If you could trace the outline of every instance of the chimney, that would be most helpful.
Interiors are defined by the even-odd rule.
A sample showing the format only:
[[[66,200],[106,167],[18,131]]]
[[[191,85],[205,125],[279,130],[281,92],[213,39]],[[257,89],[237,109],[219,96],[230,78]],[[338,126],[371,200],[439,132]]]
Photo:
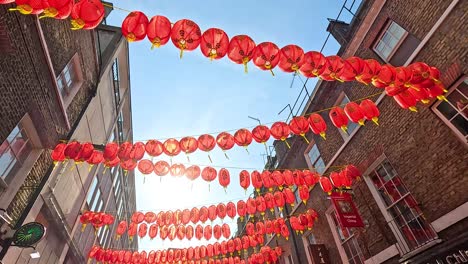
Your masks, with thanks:
[[[336,39],[338,43],[342,46],[346,45],[348,43],[349,25],[349,24],[339,20],[328,18],[329,24],[326,30],[331,33],[332,36]]]

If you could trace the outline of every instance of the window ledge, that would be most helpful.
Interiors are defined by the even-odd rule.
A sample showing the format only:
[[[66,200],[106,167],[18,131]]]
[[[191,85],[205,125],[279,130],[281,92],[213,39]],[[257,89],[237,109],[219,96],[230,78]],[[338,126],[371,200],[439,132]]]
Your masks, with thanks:
[[[399,260],[400,263],[414,256],[419,254],[424,251],[442,242],[442,239],[435,239],[425,244],[418,248],[403,255]]]

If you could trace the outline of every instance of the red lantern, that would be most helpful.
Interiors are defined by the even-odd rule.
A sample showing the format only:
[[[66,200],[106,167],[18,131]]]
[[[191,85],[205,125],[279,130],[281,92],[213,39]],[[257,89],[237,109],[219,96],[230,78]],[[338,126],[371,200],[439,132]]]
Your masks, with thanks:
[[[124,221],[119,222],[119,223],[116,229],[117,239],[119,239],[127,230],[127,226],[128,228],[127,222],[123,220]]]
[[[246,209],[247,211],[246,204],[244,201],[240,200],[237,203],[237,212],[239,216],[241,219],[242,222],[243,220],[243,219],[246,214]]]
[[[128,159],[130,160],[124,160],[126,161],[121,160],[120,165],[120,167],[126,171],[130,171],[135,169],[137,166],[138,165],[136,161],[132,159]]]
[[[395,99],[395,100],[400,106],[401,107],[405,109],[408,109],[414,112],[417,112],[417,108],[416,107],[417,101],[415,97],[409,92],[406,90],[392,97]]]
[[[376,77],[372,80],[372,84],[376,87],[379,88],[384,88],[394,83],[396,76],[396,72],[394,67],[390,65],[385,65],[381,67],[379,72]],[[389,95],[392,96],[394,95]]]
[[[263,185],[263,182],[261,174],[257,171],[253,171],[251,174],[251,181],[253,186],[259,194],[260,191],[260,189]]]
[[[56,146],[52,152],[51,155],[51,157],[54,162],[54,163],[59,162],[61,162],[65,160],[65,156],[64,151],[67,145],[68,144],[62,143],[61,143],[57,145]]]
[[[380,112],[374,102],[368,99],[364,99],[360,104],[360,106],[363,112],[364,116],[367,120],[371,120],[376,124],[378,125],[378,118],[380,114]]]
[[[313,133],[319,135],[324,139],[326,139],[326,132],[325,134],[327,127],[326,123],[324,120],[319,114],[315,113],[313,114],[311,114],[308,119],[311,129]]]
[[[160,46],[164,45],[169,41],[171,33],[171,24],[168,18],[158,15],[153,17],[152,17],[147,27],[147,36],[152,45],[151,50],[155,47],[159,48]]]
[[[263,125],[259,125],[252,130],[252,135],[254,140],[259,143],[264,143],[268,141],[270,137],[270,132],[269,128]]]
[[[218,204],[216,210],[218,218],[222,219],[222,221],[225,217],[227,213],[226,209],[226,205],[223,204],[223,203],[219,203],[221,204]]]
[[[250,175],[248,171],[244,170],[242,170],[239,175],[240,181],[240,185],[246,192],[247,190],[247,189],[250,185]]]
[[[229,239],[229,238],[231,234],[230,228],[228,224],[224,223],[223,225],[222,223],[221,231],[222,229],[222,234],[225,239]]]
[[[297,72],[304,62],[304,53],[303,49],[296,45],[287,45],[281,49],[280,58],[279,64],[278,65],[280,69],[286,72]]]
[[[139,224],[143,222],[145,218],[145,215],[141,212],[136,212],[132,214],[131,221],[134,223]]]
[[[213,231],[211,226],[210,225],[206,225],[208,226],[205,226],[203,234],[203,236],[205,239],[206,240],[210,240],[212,236]]]
[[[280,49],[274,43],[268,42],[264,42],[257,45],[253,53],[253,63],[259,68],[263,70],[267,70],[271,71],[272,75],[274,76],[272,69],[276,67],[279,62],[281,53]]]
[[[194,22],[187,19],[183,19],[176,22],[173,26],[171,32],[171,39],[173,43],[176,47],[180,49],[180,58],[182,58],[184,50],[191,51],[196,49],[200,43],[201,39],[201,31],[198,25]]]
[[[203,55],[211,59],[211,60],[215,59],[219,59],[225,56],[228,50],[229,44],[229,39],[227,35],[223,30],[216,28],[210,28],[203,33],[201,37],[200,49],[201,49]]]
[[[263,212],[266,210],[264,209],[270,209],[271,212],[274,212],[275,203],[274,199],[275,199],[272,193],[269,192],[265,194],[263,198],[264,199],[264,203],[266,207],[267,208],[260,208],[263,210],[259,210],[258,203],[257,206],[257,210]]]
[[[224,168],[222,168],[219,172],[218,178],[220,185],[226,189],[227,187],[230,183],[230,176],[229,171]]]
[[[133,146],[130,142],[124,142],[119,146],[118,155],[119,159],[122,160],[128,160],[132,157],[130,157]]]
[[[129,237],[130,241],[134,239],[132,238],[136,235],[137,231],[137,228],[138,224],[134,222],[132,222],[131,224],[130,222],[127,233]]]
[[[299,116],[297,117],[293,117],[289,124],[289,126],[291,130],[295,135],[299,135],[303,137],[305,141],[309,144],[309,142],[305,135],[309,130],[309,124],[308,120],[304,117],[303,116]]]
[[[157,236],[158,230],[158,225],[156,224],[152,224],[149,229],[149,230],[148,234],[151,240],[152,240]]]
[[[221,226],[220,226],[216,224],[213,228],[213,235],[216,240],[219,240],[220,239],[222,234],[221,233]]]
[[[206,134],[202,135],[198,138],[198,148],[203,151],[208,152],[209,152],[214,149],[215,145],[216,147],[216,142],[215,138],[212,135]],[[211,163],[212,161],[210,155],[208,155]]]
[[[318,174],[316,173],[314,173],[308,170],[304,170],[303,173],[303,177],[306,185],[310,187],[311,187],[318,182]]]
[[[130,42],[143,40],[146,36],[146,32],[149,21],[145,14],[139,11],[133,11],[124,19],[121,27],[122,29],[122,33],[126,38]]]
[[[346,115],[351,121],[355,123],[359,123],[360,125],[364,125],[364,118],[365,118],[363,110],[358,104],[354,102],[350,102],[344,107],[344,111]]]
[[[290,232],[289,231],[289,230],[286,225],[281,225],[281,231],[280,231],[282,236],[287,240],[289,239]]]
[[[262,216],[266,213],[265,212],[267,207],[266,206],[265,198],[263,196],[258,196],[255,200],[256,206],[256,210],[258,213],[259,211]],[[273,198],[271,194],[271,193],[267,193],[271,195],[271,199],[269,196],[270,202]]]
[[[275,206],[279,208],[280,211],[282,211],[285,203],[284,197],[282,192],[278,191],[274,193],[274,198]]]
[[[178,155],[181,151],[180,145],[178,141],[175,139],[171,138],[166,140],[163,145],[164,149],[163,150],[165,154],[172,157]]]
[[[361,176],[361,172],[353,165],[349,165],[344,169],[347,171],[347,175],[350,179],[355,180],[355,179],[359,180]]]
[[[208,208],[204,206],[203,205],[200,209],[200,215],[199,220],[203,223],[205,223],[207,221],[209,213],[208,210]]]
[[[144,221],[150,224],[150,223],[154,223],[156,221],[157,217],[155,213],[151,212],[146,212],[148,213],[145,213],[144,217]]]
[[[246,35],[237,35],[232,38],[229,44],[228,51],[227,56],[228,54],[229,59],[235,63],[240,64],[244,64],[246,74],[248,71],[247,67],[247,63],[251,60],[256,46],[254,41],[250,37]]]
[[[103,19],[105,15],[105,9],[101,1],[97,0],[81,0],[73,5],[71,15],[72,19],[71,22],[73,30],[82,29],[94,29],[100,24]]]
[[[82,144],[81,145],[80,153],[74,158],[75,162],[79,162],[77,163],[83,162],[87,160],[91,157],[94,152],[94,147],[91,143],[87,142]]]
[[[290,132],[290,128],[286,123],[282,122],[275,122],[270,129],[271,134],[276,140],[280,140],[286,143],[289,149],[290,148],[289,144],[286,140],[289,136]]]
[[[262,182],[264,187],[269,189],[269,191],[271,191],[273,186],[274,186],[274,182],[271,177],[271,172],[266,170],[264,170],[261,174]]]
[[[329,178],[325,177],[320,177],[319,181],[321,188],[322,186],[323,191],[329,194],[330,195],[333,189],[332,183],[331,183]]]
[[[355,79],[359,82],[363,83],[363,84],[367,85],[372,82],[376,79],[380,71],[381,67],[380,63],[373,59],[367,59],[369,60],[364,60],[363,68],[361,74],[357,75]]]
[[[102,152],[98,151],[99,150],[94,150],[91,156],[87,159],[87,164],[88,162],[91,166],[99,164],[103,162],[104,160],[104,158]]]
[[[246,233],[248,236],[252,236],[255,235],[255,227],[253,223],[252,222],[248,222],[245,227],[246,231]]]
[[[66,19],[71,13],[71,12],[74,2],[70,0],[48,0],[48,7],[45,8],[43,14],[39,18],[49,17],[57,19]]]
[[[300,67],[300,71],[303,76],[310,78],[317,77],[321,75],[325,69],[327,65],[327,61],[323,55],[321,53],[313,51],[310,51],[306,53],[305,52],[302,66]]]
[[[304,203],[305,204],[306,204],[310,196],[309,190],[307,186],[306,185],[302,185],[300,186],[299,187],[299,194],[300,198]]]
[[[208,208],[208,217],[212,223],[217,217],[217,206],[215,205],[210,205]]]
[[[67,159],[79,159],[81,151],[82,145],[78,142],[74,141],[68,143],[64,150],[64,154]]]
[[[224,151],[231,149],[234,145],[235,144],[234,137],[230,134],[226,132],[223,132],[219,134],[216,139],[217,145]],[[226,158],[228,158],[226,152],[225,154]]]
[[[282,190],[284,183],[284,178],[282,173],[281,172],[281,171],[276,170],[271,173],[271,177],[273,181],[275,186],[276,186],[281,190]]]
[[[288,170],[284,170],[283,173],[284,180],[284,184],[291,187],[294,185],[294,177],[292,171]]]
[[[170,169],[170,165],[165,161],[159,161],[154,164],[154,171],[156,175],[160,176],[164,176],[168,174]]]
[[[189,241],[190,240],[193,238],[194,234],[194,230],[193,226],[189,225],[187,226],[186,227],[186,237]]]
[[[338,74],[338,78],[344,81],[352,81],[358,78],[356,77],[359,76],[363,73],[365,63],[364,60],[358,57],[349,57],[351,58],[347,58],[344,62],[344,66],[340,72]]]
[[[419,101],[425,104],[427,104],[430,102],[429,97],[428,89],[426,88],[417,88],[415,89],[408,89],[408,91],[419,103]]]
[[[171,225],[169,228],[168,236],[167,236],[170,241],[173,241],[176,237],[177,231],[177,227],[175,225]]]
[[[111,143],[107,143],[105,147],[104,146],[103,156],[106,161],[111,161],[116,159],[119,151],[119,147],[117,143],[113,142],[109,142]]]
[[[330,81],[331,81],[337,80],[342,82],[344,81],[338,78],[339,74],[344,66],[345,65],[343,60],[338,56],[329,56],[325,58],[327,61],[327,66],[320,76],[323,80]]]
[[[190,211],[189,209],[185,209],[182,211],[181,222],[182,224],[187,225],[190,221]]]
[[[197,223],[199,221],[200,213],[198,208],[192,208],[191,211],[190,215],[190,219],[193,224]]]
[[[144,159],[145,160],[140,160],[138,163],[138,170],[143,174],[147,175],[153,172],[154,170],[154,166],[152,162],[150,160]]]
[[[294,170],[293,174],[295,186],[296,184],[297,186],[305,184],[305,181],[303,173],[301,170]]]
[[[119,163],[120,165],[120,160],[117,156],[115,159],[107,161],[105,161],[105,164],[104,164],[106,168],[111,168],[117,166]]]
[[[250,246],[250,241],[249,236],[242,236],[241,241],[242,239],[242,246],[244,250],[245,253],[247,250]]]
[[[232,202],[228,202],[226,206],[226,213],[229,217],[233,219],[236,215],[236,207],[234,203]]]
[[[285,202],[291,205],[291,207],[294,207],[295,197],[294,193],[288,188],[284,188],[282,193],[283,193],[285,200]]]
[[[185,137],[181,139],[179,143],[181,150],[186,153],[186,155],[190,154],[197,150],[198,146],[198,144],[197,140],[193,137]],[[190,161],[187,155],[189,163]]]
[[[188,179],[192,180],[192,181],[196,179],[200,176],[201,172],[200,167],[196,165],[192,165],[185,170],[185,174]]]
[[[165,212],[165,219],[164,224],[168,226],[172,224],[174,224],[173,218],[174,220],[174,214],[173,212],[169,210],[170,211]]]
[[[241,146],[247,148],[247,146],[251,144],[252,140],[252,135],[250,131],[246,129],[240,129],[234,133],[234,142],[239,146]]]
[[[147,232],[147,224],[145,223],[141,223],[138,228],[138,234],[140,238],[144,238],[142,237],[146,236]]]
[[[16,0],[16,8],[10,8],[7,10],[12,11],[18,11],[22,14],[26,15],[31,14],[41,14],[48,5],[48,2],[44,1],[40,1],[22,0]],[[5,4],[9,3],[14,1],[8,1],[4,3],[0,2],[0,3]]]
[[[179,225],[177,228],[176,235],[177,233],[177,237],[179,240],[183,240],[185,237],[186,233],[186,229],[184,225]]]
[[[202,179],[208,182],[210,182],[216,179],[217,173],[216,169],[215,169],[211,167],[205,167],[202,171],[201,173]]]
[[[149,140],[145,145],[145,150],[151,157],[155,157],[161,155],[163,151],[163,144],[160,142],[156,140]]]
[[[348,119],[345,115],[344,111],[340,107],[336,106],[332,108],[329,113],[329,116],[332,122],[335,127],[340,128],[346,133],[347,133],[347,129]]]
[[[246,205],[247,213],[249,213],[252,217],[257,211],[256,203],[255,199],[251,198],[248,198]]]

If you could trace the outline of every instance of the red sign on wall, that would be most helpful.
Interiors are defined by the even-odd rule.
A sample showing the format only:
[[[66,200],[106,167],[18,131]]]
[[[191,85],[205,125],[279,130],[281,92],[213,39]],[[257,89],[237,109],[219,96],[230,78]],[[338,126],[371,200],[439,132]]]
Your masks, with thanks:
[[[335,209],[337,217],[342,227],[364,227],[362,219],[358,212],[354,203],[349,193],[341,193],[333,192],[331,195],[331,199]]]

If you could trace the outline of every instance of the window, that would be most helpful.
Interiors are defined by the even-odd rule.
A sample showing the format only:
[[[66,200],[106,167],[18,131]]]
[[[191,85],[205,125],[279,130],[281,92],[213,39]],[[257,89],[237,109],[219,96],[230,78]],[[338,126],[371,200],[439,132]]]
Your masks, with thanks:
[[[348,133],[346,133],[340,129],[339,130],[340,133],[344,140],[348,139],[349,137],[352,133],[359,125],[355,123],[350,121],[349,123],[348,121],[347,132]],[[342,107],[343,107],[348,103],[351,101],[345,93],[342,93],[339,98],[336,104]]]
[[[345,253],[347,259],[350,264],[355,264],[364,263],[364,259],[363,255],[356,238],[354,235],[354,228],[342,228],[339,223],[337,219],[336,213],[333,209],[333,211],[329,212],[329,216],[331,219],[331,226],[334,232],[336,242],[340,244]]]
[[[87,200],[88,207],[90,211],[101,211],[102,208],[104,204],[103,201],[102,197],[102,193],[98,186],[99,182],[99,181],[96,175],[91,185],[90,189],[88,193]]]
[[[68,63],[56,79],[57,79],[57,83],[59,91],[63,99],[65,106],[68,106],[75,95],[79,89],[82,83],[82,76],[79,58],[77,52]]]
[[[25,128],[21,122],[10,132],[10,133],[0,146],[0,169],[1,179],[7,183],[11,181],[15,174],[16,174],[31,152],[32,150],[32,144],[28,135]]]
[[[295,207],[297,207],[302,201],[300,197],[299,191],[299,187],[297,186],[293,187],[296,189],[294,189],[295,201]]]
[[[421,246],[435,239],[436,235],[432,228],[426,222],[424,216],[415,200],[403,183],[395,170],[388,160],[384,159],[369,175],[368,178],[375,189],[380,200],[383,204],[381,209],[386,217],[389,224],[393,230],[399,232],[396,234],[399,244],[408,252]]]
[[[374,47],[374,51],[385,61],[389,63],[390,59],[399,47],[406,36],[408,32],[399,25],[393,21],[390,21],[387,28],[384,31],[380,37],[377,41]]]
[[[317,146],[313,141],[311,144],[312,145],[308,147],[311,149],[307,152],[306,150],[307,157],[308,155],[308,160],[310,163],[310,167],[314,168],[318,173],[322,174],[325,170],[326,165],[321,155]]]
[[[436,103],[433,107],[433,109],[438,116],[456,133],[456,135],[464,141],[464,143],[468,143],[468,78],[465,76],[460,79],[449,91],[447,98],[448,102],[444,101],[440,101]]]

